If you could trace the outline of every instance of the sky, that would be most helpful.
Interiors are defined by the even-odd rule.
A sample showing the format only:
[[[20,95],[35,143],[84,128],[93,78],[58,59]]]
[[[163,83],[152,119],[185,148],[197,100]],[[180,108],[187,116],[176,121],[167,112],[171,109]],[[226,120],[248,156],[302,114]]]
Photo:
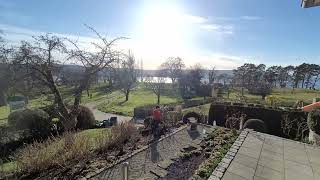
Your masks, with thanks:
[[[245,63],[263,63],[268,66],[275,65],[297,65],[305,62],[319,64],[320,56],[319,46],[320,42],[320,7],[305,9],[300,8],[300,0],[157,0],[30,0],[0,0],[0,30],[4,33],[4,37],[9,43],[16,44],[22,40],[31,40],[31,36],[40,35],[46,33],[53,33],[61,36],[77,38],[86,44],[95,40],[95,34],[83,25],[86,24],[94,28],[100,33],[110,38],[123,37],[129,38],[118,43],[118,48],[125,51],[131,49],[136,59],[143,62],[145,69],[155,69],[170,56],[182,58],[188,67],[197,63],[206,68],[210,68],[214,66],[218,69],[233,69]]]

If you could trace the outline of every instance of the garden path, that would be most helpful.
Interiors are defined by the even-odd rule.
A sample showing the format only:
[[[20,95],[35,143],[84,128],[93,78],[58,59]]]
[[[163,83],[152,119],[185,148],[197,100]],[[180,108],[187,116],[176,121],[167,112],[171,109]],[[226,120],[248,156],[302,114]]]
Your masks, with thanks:
[[[118,122],[122,122],[129,121],[133,118],[128,116],[123,116],[115,114],[107,113],[101,111],[97,109],[97,106],[101,103],[103,103],[103,101],[93,101],[95,102],[91,102],[84,105],[89,108],[93,113],[95,117],[96,120],[101,121],[108,119],[111,117],[117,117],[118,121]]]
[[[173,163],[173,159],[177,158],[181,155],[181,151],[185,148],[191,146],[198,147],[203,136],[202,135],[203,129],[206,129],[207,132],[214,129],[212,128],[214,127],[198,125],[197,131],[190,131],[188,127],[184,127],[180,129],[174,134],[168,137],[150,144],[150,146],[144,150],[134,155],[125,161],[129,163],[129,180],[146,179],[158,179],[165,176],[167,173],[166,169],[169,165]],[[123,164],[118,164],[113,167],[106,170],[91,179],[103,179],[118,180],[122,180],[122,170]]]

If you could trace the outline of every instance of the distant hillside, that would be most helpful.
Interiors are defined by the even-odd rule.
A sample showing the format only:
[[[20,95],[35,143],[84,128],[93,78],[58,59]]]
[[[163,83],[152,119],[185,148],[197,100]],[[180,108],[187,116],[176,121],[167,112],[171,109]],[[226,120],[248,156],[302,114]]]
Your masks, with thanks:
[[[146,76],[157,76],[158,73],[159,75],[159,70],[145,70],[143,72],[145,77]],[[217,71],[217,75],[223,74],[227,74],[231,76],[233,75],[233,70],[215,70]],[[204,70],[207,75],[209,71],[210,70]]]

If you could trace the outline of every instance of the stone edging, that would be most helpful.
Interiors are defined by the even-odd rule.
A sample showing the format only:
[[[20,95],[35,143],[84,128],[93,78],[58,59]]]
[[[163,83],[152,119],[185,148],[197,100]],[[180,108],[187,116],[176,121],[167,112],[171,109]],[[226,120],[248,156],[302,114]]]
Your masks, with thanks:
[[[236,140],[230,148],[224,157],[215,169],[211,175],[208,179],[209,180],[221,180],[222,177],[236,155],[242,144],[247,136],[248,132],[246,129],[242,131]]]
[[[147,145],[141,148],[126,156],[120,159],[114,163],[104,168],[98,170],[94,173],[90,173],[84,178],[89,179],[93,177],[96,176],[104,171],[113,167],[121,163],[135,155],[149,148],[152,144],[157,143],[181,131],[187,128],[187,125],[184,125],[173,132],[162,137],[158,140]]]

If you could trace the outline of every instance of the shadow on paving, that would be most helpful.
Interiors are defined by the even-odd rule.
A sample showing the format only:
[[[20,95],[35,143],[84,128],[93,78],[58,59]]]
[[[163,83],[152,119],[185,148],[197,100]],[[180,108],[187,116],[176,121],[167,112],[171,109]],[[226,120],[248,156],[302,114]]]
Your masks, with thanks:
[[[181,150],[190,146],[198,147],[202,139],[202,133],[204,128],[208,132],[214,128],[212,127],[198,125],[198,131],[192,132],[189,129],[189,127],[182,130],[173,135],[166,138],[161,141],[157,141],[150,145],[147,149],[143,151],[138,153],[125,161],[129,163],[129,180],[144,179],[157,179],[166,176],[168,172],[165,170],[173,163],[173,159],[177,158],[181,155]],[[92,178],[93,179],[97,179],[122,180],[123,176],[122,171],[122,164],[119,164],[103,172]]]

